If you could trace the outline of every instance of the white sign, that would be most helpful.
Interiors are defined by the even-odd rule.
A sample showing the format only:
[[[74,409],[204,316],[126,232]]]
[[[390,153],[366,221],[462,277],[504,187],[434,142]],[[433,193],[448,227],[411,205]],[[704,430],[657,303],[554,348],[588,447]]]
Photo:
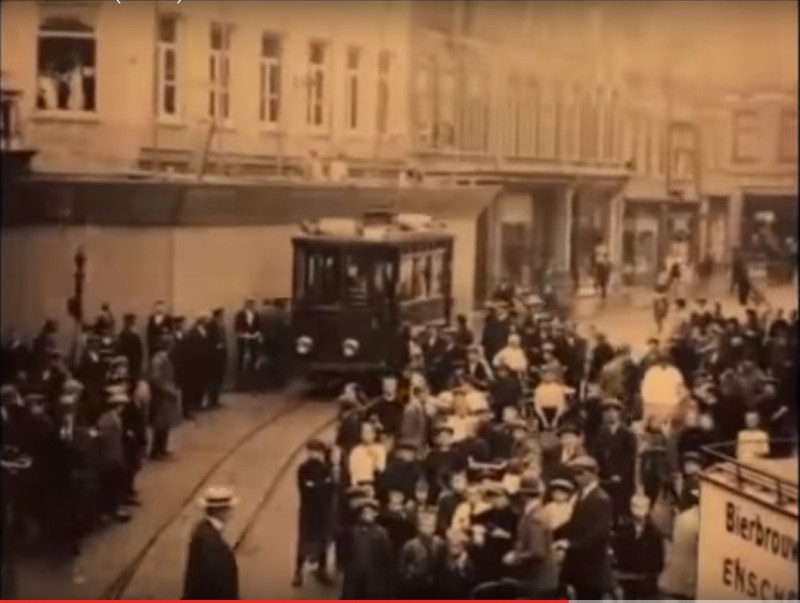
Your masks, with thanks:
[[[797,556],[797,522],[795,517],[737,492],[734,486],[728,488],[705,477],[701,483],[700,496],[700,533],[697,599],[716,600],[796,600],[798,589]]]

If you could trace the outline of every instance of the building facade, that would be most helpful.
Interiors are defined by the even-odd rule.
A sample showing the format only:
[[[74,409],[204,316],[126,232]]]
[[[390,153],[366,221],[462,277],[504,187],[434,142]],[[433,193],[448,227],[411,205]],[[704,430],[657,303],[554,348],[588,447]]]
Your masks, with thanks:
[[[549,273],[568,290],[593,293],[593,265],[598,252],[610,255],[615,283],[650,283],[670,257],[692,263],[707,255],[724,265],[750,219],[740,216],[767,185],[796,194],[796,179],[788,181],[790,142],[777,132],[796,132],[796,101],[758,101],[764,109],[746,109],[752,101],[725,97],[743,78],[764,87],[789,73],[785,64],[771,74],[769,60],[754,52],[726,69],[741,37],[768,11],[740,12],[731,28],[705,26],[721,7],[748,3],[490,2],[483,0],[250,2],[78,1],[1,2],[3,87],[10,88],[26,142],[35,149],[34,170],[68,178],[76,173],[168,179],[213,175],[243,181],[258,179],[343,181],[356,188],[377,180],[395,187],[412,167],[430,184],[441,181],[451,186],[493,185],[501,191],[475,218],[474,265],[470,270],[472,298],[479,302],[500,279],[535,289]],[[755,161],[735,159],[734,147],[748,144],[746,131],[757,127],[775,130]],[[769,56],[789,56],[778,42]],[[794,123],[788,106],[795,102]]]
[[[731,123],[729,154],[730,173],[735,180],[741,195],[741,209],[739,217],[737,246],[746,248],[768,243],[772,248],[791,237],[796,239],[797,211],[797,153],[798,141],[797,118],[797,90],[764,92],[731,95],[726,99]]]
[[[2,68],[9,85],[22,92],[21,109],[27,137],[40,151],[35,168],[50,172],[122,172],[140,169],[185,172],[209,171],[240,175],[287,174],[309,155],[352,158],[356,164],[399,161],[406,155],[406,102],[399,102],[405,89],[408,28],[404,3],[378,2],[357,5],[347,2],[197,2],[177,5],[174,1],[122,2],[85,1],[81,2],[11,2],[3,4]]]

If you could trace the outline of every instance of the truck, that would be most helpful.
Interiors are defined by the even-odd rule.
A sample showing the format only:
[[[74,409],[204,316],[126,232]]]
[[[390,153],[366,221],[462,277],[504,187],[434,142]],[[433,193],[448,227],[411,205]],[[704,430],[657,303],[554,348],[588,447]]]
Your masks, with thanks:
[[[706,451],[709,463],[701,475],[699,492],[700,520],[697,600],[798,600],[798,572],[797,549],[798,525],[797,448],[790,443],[791,454],[752,459],[744,461],[726,453],[731,447],[709,447]]]

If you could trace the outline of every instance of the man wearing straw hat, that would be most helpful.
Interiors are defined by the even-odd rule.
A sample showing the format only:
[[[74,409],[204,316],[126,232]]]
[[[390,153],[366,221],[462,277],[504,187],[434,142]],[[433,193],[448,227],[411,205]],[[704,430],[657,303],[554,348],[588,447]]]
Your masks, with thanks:
[[[204,516],[196,525],[191,536],[185,573],[182,600],[235,600],[239,598],[238,571],[236,559],[232,548],[225,540],[222,533],[238,500],[229,487],[216,486],[208,488],[199,502],[204,510]]]

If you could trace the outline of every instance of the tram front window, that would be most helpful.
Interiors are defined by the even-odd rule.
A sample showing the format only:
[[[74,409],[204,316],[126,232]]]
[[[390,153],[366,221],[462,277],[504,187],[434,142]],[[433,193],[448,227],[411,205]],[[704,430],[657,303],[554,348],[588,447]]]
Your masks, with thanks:
[[[305,269],[302,280],[303,285],[302,298],[306,303],[325,305],[332,305],[340,302],[340,262],[337,254],[325,252],[318,253],[307,253],[301,263]]]
[[[363,259],[352,255],[347,257],[346,271],[345,276],[345,291],[348,305],[364,306],[368,304],[369,298],[369,264]]]

